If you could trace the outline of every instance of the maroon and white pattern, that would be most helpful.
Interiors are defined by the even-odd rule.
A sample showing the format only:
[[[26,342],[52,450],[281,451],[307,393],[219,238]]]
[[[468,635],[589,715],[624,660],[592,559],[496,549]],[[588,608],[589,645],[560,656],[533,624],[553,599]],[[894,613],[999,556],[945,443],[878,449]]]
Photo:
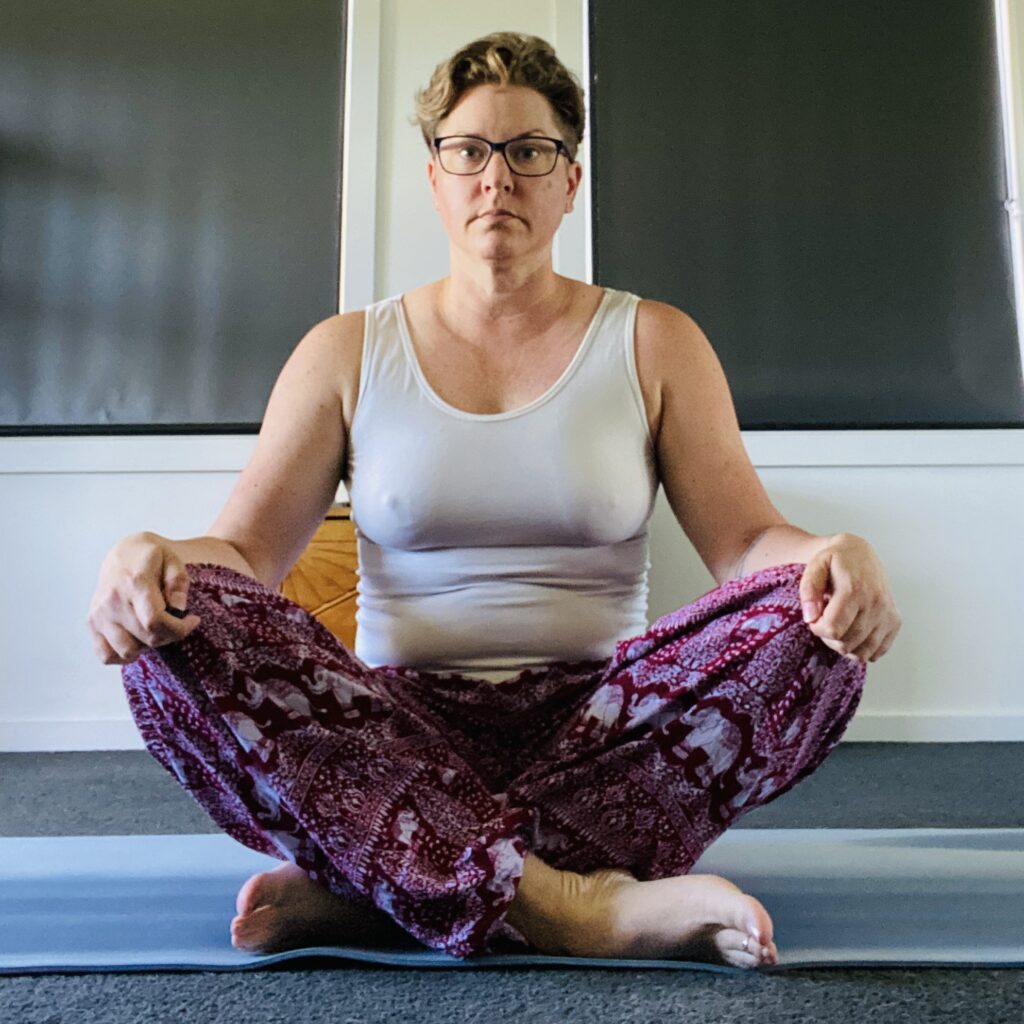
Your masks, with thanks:
[[[803,622],[798,588],[804,564],[775,566],[727,583],[652,624],[643,635],[618,642],[610,660],[559,663],[500,682],[393,666],[371,669],[346,649],[322,624],[288,598],[227,567],[192,563],[188,608],[203,620],[186,640],[147,652],[121,670],[128,700],[146,747],[229,835],[252,849],[297,864],[333,893],[388,913],[419,942],[459,958],[529,945],[503,918],[517,888],[528,849],[556,868],[585,872],[604,867],[624,867],[643,880],[686,874],[712,842],[743,814],[780,796],[817,768],[839,742],[861,699],[867,667],[830,650]]]

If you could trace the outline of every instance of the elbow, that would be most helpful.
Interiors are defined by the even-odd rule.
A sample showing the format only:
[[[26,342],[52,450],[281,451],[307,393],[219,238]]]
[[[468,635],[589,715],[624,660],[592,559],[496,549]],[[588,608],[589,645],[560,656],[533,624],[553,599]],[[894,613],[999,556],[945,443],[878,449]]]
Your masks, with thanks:
[[[274,574],[266,564],[249,548],[243,549],[236,541],[227,541],[236,553],[239,561],[238,570],[248,575],[271,590],[278,590],[281,580],[274,580]]]
[[[714,574],[720,585],[733,579],[741,577],[749,573],[747,566],[755,550],[770,531],[783,523],[773,522],[756,528],[752,535],[749,531],[743,535],[734,549],[732,560]]]

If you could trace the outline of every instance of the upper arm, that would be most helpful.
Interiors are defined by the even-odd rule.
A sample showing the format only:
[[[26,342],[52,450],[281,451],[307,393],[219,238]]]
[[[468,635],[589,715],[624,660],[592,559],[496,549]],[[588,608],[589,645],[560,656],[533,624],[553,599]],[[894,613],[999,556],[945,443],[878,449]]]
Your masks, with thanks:
[[[674,515],[716,581],[723,583],[753,537],[768,526],[787,523],[771,502],[746,452],[727,381],[713,347],[691,317],[669,304],[643,299],[637,311],[637,371],[648,381],[646,389],[658,398],[659,416],[655,447],[659,475]]]
[[[240,475],[228,499],[208,533],[232,543],[253,568],[258,580],[275,590],[302,553],[331,506],[344,471],[347,441],[342,396],[352,392],[351,383],[358,378],[362,347],[363,313],[359,311],[330,317],[314,326],[300,341],[281,369],[268,401],[254,453]]]

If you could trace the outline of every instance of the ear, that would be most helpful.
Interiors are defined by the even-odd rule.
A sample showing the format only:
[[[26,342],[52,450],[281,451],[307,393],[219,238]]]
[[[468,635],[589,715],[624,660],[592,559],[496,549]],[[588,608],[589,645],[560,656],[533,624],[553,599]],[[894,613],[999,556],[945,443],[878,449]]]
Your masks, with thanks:
[[[428,161],[427,166],[427,172],[428,180],[430,185],[432,198],[435,209],[437,208],[436,189],[436,170],[432,156]]]
[[[580,163],[575,162],[570,166],[567,182],[567,190],[566,211],[567,213],[572,211],[575,198],[581,183],[583,171]]]

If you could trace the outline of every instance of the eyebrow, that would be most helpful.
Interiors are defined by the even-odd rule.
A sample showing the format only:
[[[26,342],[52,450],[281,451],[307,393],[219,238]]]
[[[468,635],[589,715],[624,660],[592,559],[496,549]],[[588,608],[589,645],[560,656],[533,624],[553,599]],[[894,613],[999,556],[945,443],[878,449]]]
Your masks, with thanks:
[[[523,138],[536,134],[544,134],[545,129],[541,128],[532,129],[512,137],[508,141]],[[464,135],[484,138],[482,134],[466,131],[450,132],[454,135]]]

